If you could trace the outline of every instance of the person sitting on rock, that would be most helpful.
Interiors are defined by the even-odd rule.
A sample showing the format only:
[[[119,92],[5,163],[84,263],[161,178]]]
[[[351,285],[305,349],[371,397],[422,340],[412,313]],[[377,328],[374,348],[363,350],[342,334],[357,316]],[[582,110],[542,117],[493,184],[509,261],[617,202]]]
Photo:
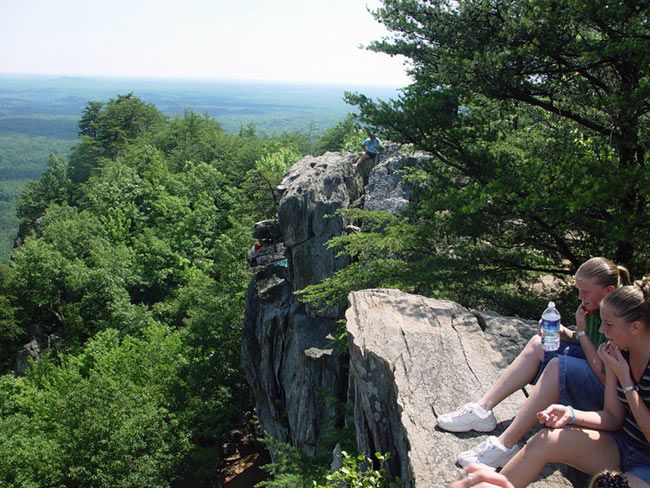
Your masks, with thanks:
[[[528,486],[538,475],[547,463],[567,464],[590,475],[605,469],[621,470],[632,488],[650,488],[650,275],[632,285],[618,288],[603,299],[600,308],[602,320],[601,329],[608,341],[599,346],[598,354],[606,369],[604,407],[599,411],[581,411],[565,405],[555,404],[538,413],[539,422],[547,427],[536,434],[506,465],[501,472],[517,488]]]
[[[436,421],[439,428],[453,432],[464,432],[469,431],[490,432],[496,428],[496,420],[492,409],[510,395],[532,382],[537,382],[536,388],[520,409],[513,421],[499,437],[492,436],[472,449],[459,453],[457,461],[462,467],[474,462],[494,467],[503,467],[519,450],[518,442],[537,422],[536,413],[557,401],[585,410],[600,410],[603,404],[604,376],[596,348],[606,340],[599,331],[600,323],[599,307],[601,300],[619,286],[630,282],[629,270],[601,257],[589,259],[579,267],[575,275],[575,282],[581,303],[576,312],[576,330],[571,330],[561,325],[561,343],[557,352],[544,352],[540,334],[533,336],[522,351],[495,384],[476,402],[469,403],[450,413],[440,415]]]
[[[359,164],[366,160],[370,159],[374,160],[377,156],[381,142],[376,136],[374,132],[369,132],[369,137],[362,142],[361,144],[365,151],[358,159],[355,164]]]

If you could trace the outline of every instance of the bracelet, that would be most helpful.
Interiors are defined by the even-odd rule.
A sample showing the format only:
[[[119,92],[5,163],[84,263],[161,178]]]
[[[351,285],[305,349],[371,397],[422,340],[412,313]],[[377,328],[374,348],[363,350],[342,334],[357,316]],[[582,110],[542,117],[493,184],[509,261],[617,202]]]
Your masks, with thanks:
[[[627,393],[631,391],[638,391],[638,387],[634,384],[632,384],[622,388],[623,393]]]
[[[576,420],[576,418],[575,411],[572,406],[568,406],[567,408],[571,415],[571,419],[568,421],[566,425],[571,425],[575,424]]]
[[[579,330],[581,331],[577,331],[575,335],[576,340],[578,340],[582,337],[587,335],[586,331],[584,330]]]

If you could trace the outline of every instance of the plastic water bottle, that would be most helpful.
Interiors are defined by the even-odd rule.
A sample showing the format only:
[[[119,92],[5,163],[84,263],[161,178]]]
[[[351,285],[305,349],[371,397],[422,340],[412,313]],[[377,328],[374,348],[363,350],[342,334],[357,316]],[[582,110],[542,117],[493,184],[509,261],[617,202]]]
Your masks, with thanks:
[[[555,351],[559,349],[560,343],[560,333],[559,335],[561,318],[560,314],[556,308],[554,302],[550,301],[547,307],[542,314],[541,330],[543,334],[542,343],[544,351]]]

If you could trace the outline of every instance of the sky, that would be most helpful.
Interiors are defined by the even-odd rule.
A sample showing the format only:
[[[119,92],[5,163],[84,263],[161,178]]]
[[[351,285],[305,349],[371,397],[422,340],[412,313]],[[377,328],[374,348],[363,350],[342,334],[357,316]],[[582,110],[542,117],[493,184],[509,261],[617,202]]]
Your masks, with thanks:
[[[379,0],[0,0],[0,74],[45,74],[50,75],[204,79],[230,79],[405,86],[408,82],[403,59],[361,49],[359,47],[388,34],[367,10],[381,6]]]

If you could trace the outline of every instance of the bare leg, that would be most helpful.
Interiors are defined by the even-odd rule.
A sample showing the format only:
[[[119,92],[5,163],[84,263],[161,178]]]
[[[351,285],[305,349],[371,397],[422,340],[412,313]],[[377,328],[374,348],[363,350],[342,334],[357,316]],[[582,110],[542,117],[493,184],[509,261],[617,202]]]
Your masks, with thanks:
[[[501,376],[497,382],[488,390],[478,402],[484,409],[489,410],[493,408],[510,395],[529,384],[534,378],[544,358],[544,352],[541,343],[541,337],[535,334],[528,342],[523,350]]]
[[[358,159],[355,164],[357,164],[357,165],[370,158],[366,153],[363,153]]]
[[[511,447],[515,444],[528,432],[537,424],[536,414],[550,405],[559,401],[559,360],[554,357],[545,368],[537,384],[529,398],[522,405],[514,419],[508,427],[499,437],[499,439],[505,447]]]
[[[521,450],[508,463],[501,471],[516,488],[526,487],[534,481],[545,465],[549,463],[558,463],[567,464],[589,474],[595,474],[604,469],[618,469],[620,464],[619,454],[616,443],[610,434],[593,430],[574,428],[564,429],[546,429],[540,432]]]

